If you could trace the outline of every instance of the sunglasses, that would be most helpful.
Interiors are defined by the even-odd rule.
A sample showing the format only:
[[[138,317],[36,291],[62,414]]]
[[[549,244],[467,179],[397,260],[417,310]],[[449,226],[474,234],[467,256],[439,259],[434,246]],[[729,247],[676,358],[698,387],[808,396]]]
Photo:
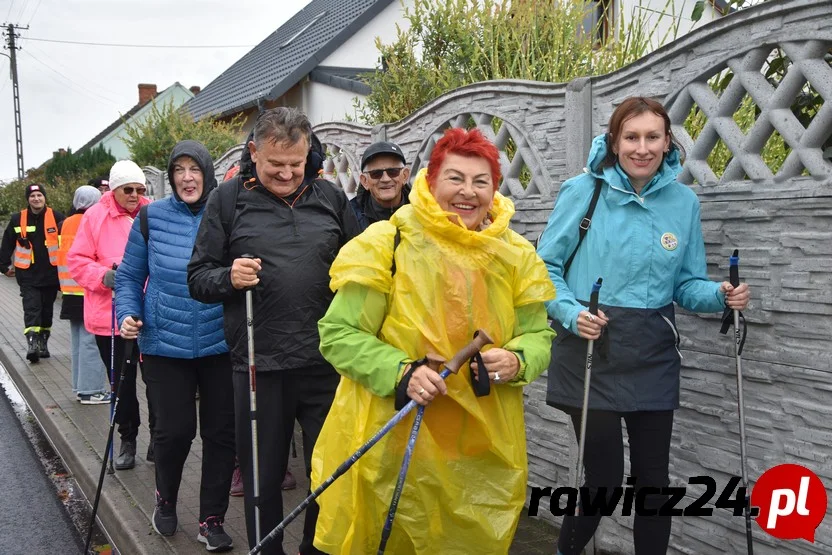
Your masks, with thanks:
[[[128,187],[126,186],[121,188],[126,196],[130,196],[135,192],[139,195],[144,195],[147,191],[146,187]]]
[[[375,180],[381,179],[385,171],[391,179],[396,179],[405,168],[399,167],[391,167],[393,168],[376,169],[372,170],[368,170],[363,173],[365,173]]]

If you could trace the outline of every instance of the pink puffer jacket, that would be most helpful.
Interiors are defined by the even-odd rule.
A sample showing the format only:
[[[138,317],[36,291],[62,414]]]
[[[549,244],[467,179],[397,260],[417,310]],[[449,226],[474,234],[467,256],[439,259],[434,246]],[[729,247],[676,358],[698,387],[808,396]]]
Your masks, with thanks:
[[[116,264],[120,264],[125,250],[128,238],[134,219],[120,210],[112,192],[106,192],[98,203],[86,211],[82,219],[74,242],[67,256],[67,265],[72,278],[85,289],[84,302],[84,314],[85,328],[91,333],[97,335],[111,335],[112,290],[102,284],[103,275]],[[149,204],[150,200],[142,197],[139,205]],[[114,331],[118,336],[118,328]]]

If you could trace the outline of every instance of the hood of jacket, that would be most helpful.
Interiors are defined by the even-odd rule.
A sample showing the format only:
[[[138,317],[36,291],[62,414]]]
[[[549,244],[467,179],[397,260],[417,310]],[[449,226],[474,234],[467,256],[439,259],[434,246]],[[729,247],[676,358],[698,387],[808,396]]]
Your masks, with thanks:
[[[195,160],[202,172],[203,176],[203,189],[200,197],[195,203],[187,205],[191,212],[195,214],[199,213],[203,208],[207,200],[209,193],[217,186],[217,182],[214,171],[213,161],[206,147],[197,141],[191,140],[184,140],[176,144],[169,159],[168,166],[168,177],[174,198],[178,201],[184,203],[177,192],[174,182],[173,170],[175,161],[182,156],[187,156]]]
[[[635,193],[627,175],[618,162],[613,166],[603,167],[602,165],[608,153],[606,134],[595,136],[592,142],[586,166],[584,171],[607,182],[612,187],[630,193]],[[675,181],[682,168],[679,148],[671,142],[670,150],[665,156],[655,176],[641,191],[641,197],[654,193],[668,184]]]

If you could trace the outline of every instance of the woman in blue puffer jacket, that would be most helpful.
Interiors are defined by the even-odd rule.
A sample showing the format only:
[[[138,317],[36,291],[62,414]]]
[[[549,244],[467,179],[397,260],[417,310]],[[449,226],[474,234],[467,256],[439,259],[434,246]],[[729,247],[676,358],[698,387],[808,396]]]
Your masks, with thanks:
[[[625,99],[612,114],[607,133],[594,138],[585,173],[564,182],[538,248],[558,293],[546,308],[559,334],[553,345],[546,402],[570,414],[577,436],[580,425],[587,339],[596,340],[592,371],[586,431],[585,484],[594,499],[604,487],[608,500],[624,478],[622,419],[628,428],[631,476],[635,481],[636,496],[650,510],[660,508],[668,496],[648,491],[669,486],[669,455],[674,412],[679,406],[681,357],[673,303],[693,312],[721,312],[725,306],[742,311],[749,300],[748,286],[708,280],[698,198],[691,189],[675,180],[681,169],[680,150],[673,139],[669,117],[661,104],[641,96]],[[635,514],[634,543],[636,555],[658,555],[667,552],[672,517]],[[558,543],[558,554],[578,555],[597,529],[601,515],[565,516]],[[579,225],[587,212],[596,186],[601,190],[585,240],[579,244]],[[587,312],[591,286],[602,276],[598,315]]]
[[[169,160],[168,173],[173,192],[172,196],[148,205],[133,223],[124,257],[116,275],[116,307],[121,336],[126,339],[137,337],[143,358],[144,376],[156,415],[154,434],[156,493],[156,507],[152,519],[153,528],[161,535],[173,535],[177,528],[176,506],[183,468],[196,432],[196,390],[200,392],[199,423],[203,446],[198,540],[210,551],[223,551],[232,548],[232,540],[223,530],[235,453],[233,392],[230,359],[223,331],[223,310],[221,304],[205,304],[190,298],[187,283],[187,268],[208,195],[217,185],[211,156],[201,143],[186,139],[175,146]]]

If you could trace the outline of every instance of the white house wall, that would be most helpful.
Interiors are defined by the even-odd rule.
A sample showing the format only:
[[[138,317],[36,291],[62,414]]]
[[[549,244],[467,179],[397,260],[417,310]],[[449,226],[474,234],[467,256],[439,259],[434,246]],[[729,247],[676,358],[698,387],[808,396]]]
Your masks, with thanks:
[[[403,30],[409,28],[408,22],[403,16],[403,4],[412,7],[413,0],[395,0],[373,19],[365,25],[334,52],[320,63],[321,66],[349,67],[354,68],[375,68],[379,58],[379,53],[375,46],[376,37],[379,37],[385,45],[392,43],[397,37],[396,25],[398,24]]]
[[[619,0],[616,4],[615,18],[623,17],[625,21],[640,14],[647,19],[647,29],[653,30],[652,42],[656,47],[660,42],[667,43],[690,32],[693,28],[697,28],[716,18],[721,17],[708,1],[699,22],[695,22],[690,18],[696,0]],[[676,23],[678,27],[675,36],[671,30]]]
[[[357,95],[354,93],[312,81],[305,83],[305,102],[307,115],[313,125],[328,121],[336,121],[345,120],[347,115],[351,119],[355,119],[353,102]]]

